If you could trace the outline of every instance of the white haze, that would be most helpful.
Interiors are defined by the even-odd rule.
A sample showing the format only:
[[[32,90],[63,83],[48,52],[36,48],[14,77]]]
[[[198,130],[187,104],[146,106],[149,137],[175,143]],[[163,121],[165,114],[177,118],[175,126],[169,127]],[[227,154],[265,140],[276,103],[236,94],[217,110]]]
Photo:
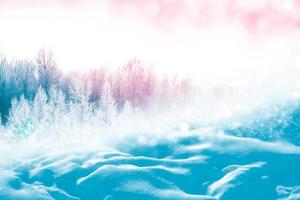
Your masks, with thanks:
[[[67,11],[47,8],[35,9],[2,9],[0,15],[1,30],[0,35],[0,51],[12,58],[34,58],[40,47],[45,46],[53,51],[58,64],[64,71],[77,70],[86,70],[103,66],[115,68],[124,64],[133,57],[137,57],[152,67],[161,74],[176,74],[191,77],[197,85],[231,84],[232,85],[251,84],[268,80],[273,81],[298,74],[300,62],[298,56],[300,41],[299,33],[295,31],[290,33],[278,34],[274,30],[274,35],[268,34],[256,35],[239,26],[224,24],[217,24],[206,29],[197,27],[184,21],[177,23],[175,27],[165,30],[148,24],[142,20],[127,16],[119,17],[112,15],[105,3],[97,10],[89,7],[81,10]]]

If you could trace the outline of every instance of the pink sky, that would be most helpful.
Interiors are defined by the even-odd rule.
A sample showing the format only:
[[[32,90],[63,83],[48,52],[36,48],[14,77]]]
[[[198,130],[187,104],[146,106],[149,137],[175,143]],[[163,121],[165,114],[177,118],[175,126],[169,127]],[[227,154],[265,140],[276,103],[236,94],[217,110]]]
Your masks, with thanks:
[[[12,57],[30,58],[34,57],[41,46],[46,46],[53,50],[58,63],[66,70],[84,68],[97,67],[101,65],[121,65],[133,57],[137,57],[165,72],[173,71],[195,75],[195,68],[204,76],[215,76],[215,70],[219,71],[218,75],[232,76],[233,72],[247,71],[253,66],[273,66],[276,59],[286,59],[286,54],[292,52],[297,41],[300,25],[300,0],[104,0],[0,0],[0,50]],[[254,41],[259,41],[256,45]]]
[[[105,0],[100,1],[90,0],[14,0],[0,0],[0,8],[4,8],[12,10],[22,8],[34,8],[41,9],[45,8],[73,10],[78,10],[85,9],[89,7],[99,7],[108,6],[113,15],[124,17],[129,15],[142,18],[146,21],[162,27],[176,26],[176,24],[182,21],[186,23],[191,23],[197,27],[203,27],[218,23],[226,23],[242,25],[251,31],[260,31],[264,32],[273,29],[278,30],[300,28],[300,0]]]
[[[265,31],[269,30],[300,28],[300,0],[239,0],[193,0],[154,0],[150,1],[130,0],[114,0],[113,7],[117,13],[126,14],[131,7],[137,16],[141,16],[148,21],[164,26],[171,23],[175,26],[180,20],[184,20],[187,22],[199,27],[207,26],[218,23],[225,23],[242,25],[251,31]]]

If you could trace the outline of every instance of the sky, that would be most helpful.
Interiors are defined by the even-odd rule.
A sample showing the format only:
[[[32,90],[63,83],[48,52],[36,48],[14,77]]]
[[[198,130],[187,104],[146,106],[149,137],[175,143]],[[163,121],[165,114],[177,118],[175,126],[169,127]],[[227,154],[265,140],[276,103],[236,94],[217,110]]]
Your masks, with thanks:
[[[238,81],[242,74],[250,78],[257,75],[257,68],[264,68],[258,72],[263,74],[278,65],[291,67],[300,63],[296,55],[300,47],[299,35],[300,21],[300,0],[156,0],[24,0],[0,0],[0,51],[11,58],[32,58],[36,56],[39,49],[44,47],[53,51],[56,61],[63,71],[82,70],[104,66],[117,67],[136,57],[140,59],[145,63],[161,73],[177,73],[201,80],[211,79],[218,80],[224,79]]]

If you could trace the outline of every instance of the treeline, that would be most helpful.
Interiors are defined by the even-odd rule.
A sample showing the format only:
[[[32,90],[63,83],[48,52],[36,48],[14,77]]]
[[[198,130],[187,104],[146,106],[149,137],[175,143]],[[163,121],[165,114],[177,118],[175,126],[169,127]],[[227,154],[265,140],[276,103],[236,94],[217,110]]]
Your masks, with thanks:
[[[188,79],[179,79],[175,77],[159,77],[147,66],[137,59],[133,59],[123,66],[113,71],[102,68],[91,70],[87,72],[77,72],[63,73],[57,65],[55,61],[52,53],[42,48],[35,59],[31,60],[8,60],[3,54],[0,58],[0,108],[2,123],[6,124],[13,115],[18,110],[26,109],[26,105],[21,108],[20,104],[37,104],[38,99],[43,99],[44,104],[50,103],[55,104],[56,98],[63,99],[64,104],[74,104],[80,102],[86,102],[90,106],[95,107],[111,103],[105,106],[115,106],[116,113],[122,111],[125,105],[129,105],[134,108],[145,108],[155,101],[166,100],[170,100],[185,91],[190,87],[190,83]],[[103,113],[106,110],[102,108]],[[23,111],[25,115],[27,111]]]

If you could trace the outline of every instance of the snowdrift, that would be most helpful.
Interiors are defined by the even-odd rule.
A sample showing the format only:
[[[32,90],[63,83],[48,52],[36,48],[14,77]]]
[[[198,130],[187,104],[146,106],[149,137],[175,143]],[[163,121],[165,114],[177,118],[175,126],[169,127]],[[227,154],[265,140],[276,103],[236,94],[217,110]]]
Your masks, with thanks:
[[[243,138],[229,135],[210,129],[196,129],[184,135],[179,136],[171,140],[162,140],[158,143],[139,145],[133,138],[125,140],[115,149],[85,149],[51,153],[40,155],[36,153],[9,164],[2,164],[0,174],[0,198],[4,200],[21,199],[101,199],[107,200],[118,199],[126,200],[139,199],[176,199],[180,200],[193,199],[197,200],[210,199],[300,199],[300,175],[299,171],[300,165],[300,147],[291,144],[279,142],[267,142],[253,138]]]

